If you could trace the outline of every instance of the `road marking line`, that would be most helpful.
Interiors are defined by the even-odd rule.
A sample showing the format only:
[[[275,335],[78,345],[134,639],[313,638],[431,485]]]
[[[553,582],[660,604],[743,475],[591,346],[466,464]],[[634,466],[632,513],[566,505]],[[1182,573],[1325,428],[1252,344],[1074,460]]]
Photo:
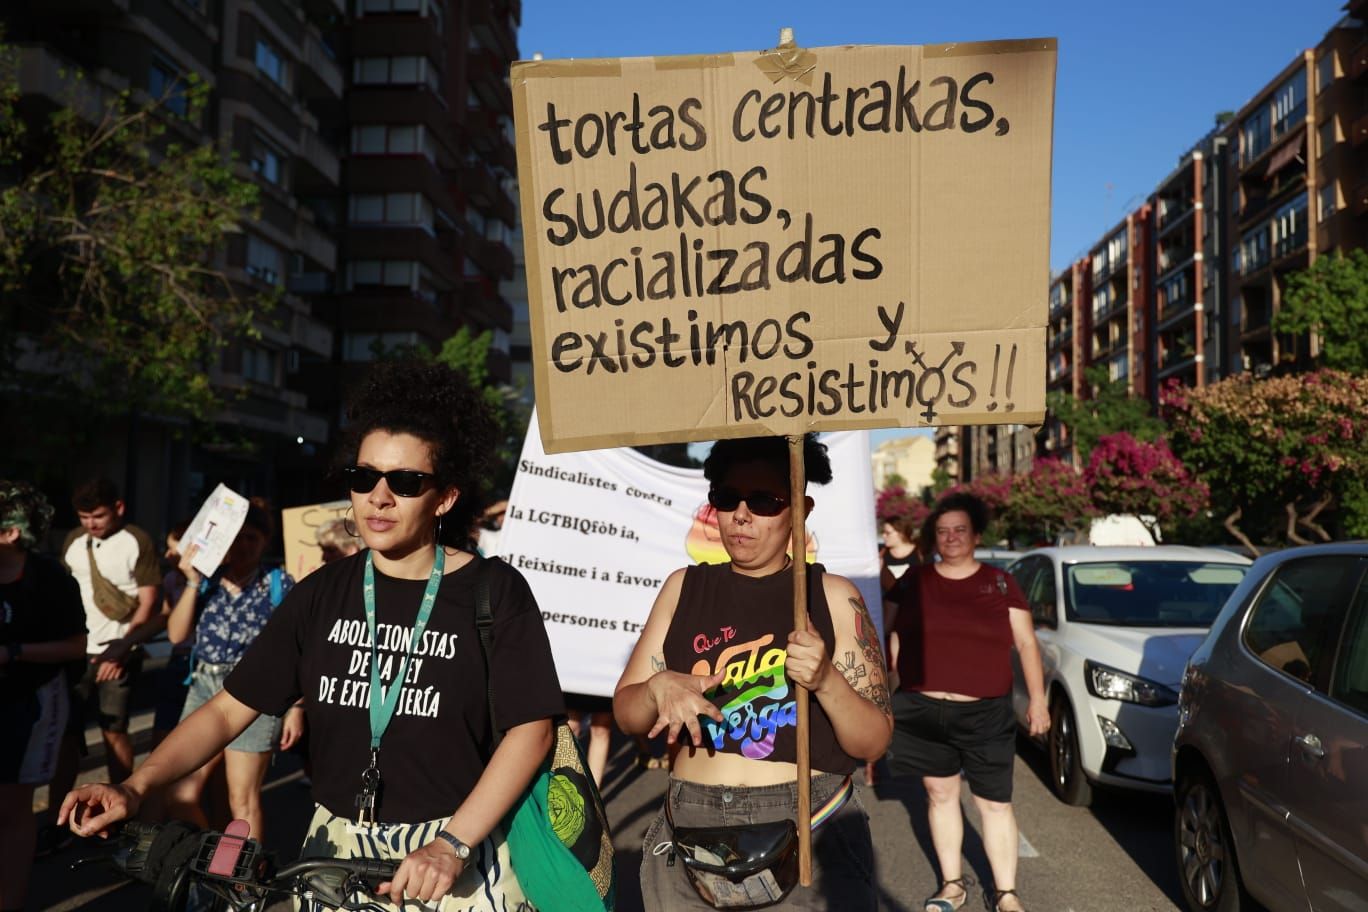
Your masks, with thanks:
[[[1019,845],[1018,854],[1020,858],[1035,858],[1040,857],[1039,853],[1019,830]],[[1073,912],[1073,910],[1068,911]]]

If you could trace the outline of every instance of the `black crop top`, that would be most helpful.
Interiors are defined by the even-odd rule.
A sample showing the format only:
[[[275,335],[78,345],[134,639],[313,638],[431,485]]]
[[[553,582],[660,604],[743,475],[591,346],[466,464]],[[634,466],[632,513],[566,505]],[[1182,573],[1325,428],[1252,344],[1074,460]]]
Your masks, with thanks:
[[[760,578],[741,575],[725,564],[700,564],[686,570],[679,601],[662,646],[667,669],[702,676],[725,671],[723,683],[708,696],[724,715],[724,724],[701,718],[705,739],[714,750],[760,760],[796,763],[796,686],[785,677],[787,636],[793,628],[791,569]],[[809,716],[812,769],[849,775],[857,762],[841,749],[829,720],[818,700],[811,699]],[[834,629],[822,582],[824,568],[816,563],[808,568],[809,617],[832,655],[835,647]]]

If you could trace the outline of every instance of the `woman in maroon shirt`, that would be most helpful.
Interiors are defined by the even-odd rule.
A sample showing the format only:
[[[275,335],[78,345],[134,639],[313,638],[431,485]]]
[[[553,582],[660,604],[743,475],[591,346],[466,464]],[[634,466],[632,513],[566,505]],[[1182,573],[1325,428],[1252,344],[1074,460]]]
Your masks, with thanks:
[[[929,824],[942,876],[942,887],[924,903],[925,912],[954,912],[966,902],[971,881],[963,872],[960,791],[961,772],[968,781],[983,823],[982,840],[993,874],[993,889],[985,891],[990,909],[1015,912],[1024,909],[1015,890],[1018,836],[1011,803],[1015,724],[1011,701],[1011,648],[1018,650],[1030,699],[1028,718],[1031,735],[1042,735],[1050,725],[1040,655],[1027,602],[1013,579],[1003,571],[980,563],[973,556],[989,517],[986,505],[978,498],[961,492],[942,498],[923,525],[923,548],[939,555],[940,561],[908,569],[889,598],[898,605],[892,626],[891,653],[899,684],[893,699],[895,730],[889,759],[895,775],[919,774],[927,791]]]

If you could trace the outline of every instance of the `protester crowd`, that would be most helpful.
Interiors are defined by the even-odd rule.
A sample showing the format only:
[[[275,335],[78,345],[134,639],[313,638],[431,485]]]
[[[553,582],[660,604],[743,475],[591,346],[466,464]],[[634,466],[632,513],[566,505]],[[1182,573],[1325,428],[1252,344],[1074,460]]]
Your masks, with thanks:
[[[978,807],[994,883],[984,885],[989,908],[1016,911],[1016,826],[1010,809],[1014,726],[1010,702],[1012,650],[1020,657],[1031,698],[1031,732],[1047,728],[1038,652],[1024,599],[1010,576],[972,557],[988,517],[982,503],[963,494],[945,498],[920,526],[901,518],[884,524],[880,560],[885,624],[878,630],[856,587],[817,564],[808,566],[809,626],[793,631],[787,444],[778,437],[719,442],[704,467],[728,562],[680,569],[664,583],[612,699],[561,692],[540,610],[519,572],[480,551],[496,551],[506,500],[478,509],[493,430],[478,397],[447,368],[399,361],[377,369],[351,403],[348,442],[337,473],[351,494],[348,515],[317,529],[323,564],[298,582],[272,559],[277,529],[269,503],[253,498],[240,530],[214,573],[201,573],[184,522],[167,531],[164,550],[133,523],[115,485],[97,478],[71,491],[78,523],[52,558],[40,553],[54,510],[33,486],[0,480],[0,707],[7,736],[0,752],[0,911],[23,908],[30,859],[136,815],[218,828],[239,817],[259,836],[266,825],[259,797],[273,751],[302,749],[316,806],[304,852],[387,857],[402,863],[384,892],[438,909],[611,907],[593,845],[567,866],[536,861],[518,825],[566,716],[587,747],[586,779],[603,780],[613,724],[635,739],[641,766],[669,768],[669,787],[643,844],[642,893],[647,909],[745,907],[777,901],[780,908],[875,909],[872,834],[851,777],[863,766],[869,784],[876,766],[923,782],[940,881],[923,905],[929,912],[952,912],[967,902],[973,882],[963,871],[959,790],[963,775]],[[135,769],[129,699],[149,641],[165,632],[173,648],[155,683],[155,751]],[[811,694],[812,821],[796,821],[796,731],[791,699],[795,687]],[[73,789],[87,724],[101,731],[107,781]],[[368,646],[369,692],[342,698],[330,690],[358,647]],[[796,826],[811,826],[815,885],[796,891]],[[697,633],[725,626],[754,648],[697,655]],[[805,441],[806,478],[816,485],[831,479],[824,446]],[[33,793],[48,784],[56,823],[36,833]],[[708,862],[723,843],[738,854],[726,877]],[[650,745],[664,735],[665,757],[657,758]],[[763,858],[745,857],[759,843],[769,847]]]

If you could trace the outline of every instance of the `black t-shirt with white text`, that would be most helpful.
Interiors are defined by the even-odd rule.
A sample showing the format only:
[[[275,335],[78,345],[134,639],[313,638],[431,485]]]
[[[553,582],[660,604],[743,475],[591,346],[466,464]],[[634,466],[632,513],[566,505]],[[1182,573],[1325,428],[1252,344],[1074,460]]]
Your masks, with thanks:
[[[297,583],[224,683],[236,699],[261,712],[278,715],[304,695],[315,800],[337,816],[355,816],[354,800],[369,759],[369,716],[370,646],[362,595],[366,552],[322,566]],[[444,576],[424,636],[414,649],[406,681],[379,751],[383,786],[377,808],[379,822],[412,823],[449,816],[465,800],[483,772],[492,749],[485,664],[475,623],[474,581],[478,560]],[[493,617],[490,674],[499,729],[563,714],[563,700],[540,610],[523,576],[495,558],[485,562]],[[377,646],[383,684],[397,675],[427,581],[391,578],[375,571]]]
[[[77,582],[57,560],[28,552],[21,576],[13,582],[0,584],[0,644],[12,643],[19,645],[57,641],[67,639],[86,630],[86,617]],[[21,660],[0,671],[0,698],[29,698],[41,686],[59,674],[63,666],[58,663],[32,663]]]

